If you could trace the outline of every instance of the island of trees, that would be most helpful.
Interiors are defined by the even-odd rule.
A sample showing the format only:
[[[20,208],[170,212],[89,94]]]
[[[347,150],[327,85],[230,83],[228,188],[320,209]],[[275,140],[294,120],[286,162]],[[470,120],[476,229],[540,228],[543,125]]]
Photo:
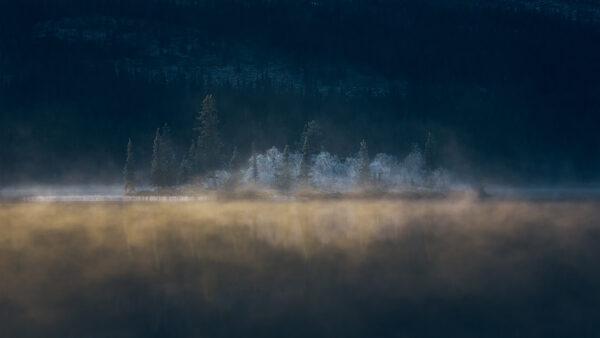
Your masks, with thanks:
[[[228,192],[258,190],[273,191],[286,195],[309,190],[316,192],[337,193],[363,191],[398,191],[414,189],[444,190],[450,181],[448,172],[436,165],[434,139],[430,132],[425,136],[422,148],[417,142],[413,146],[411,152],[401,159],[381,152],[371,156],[365,139],[352,140],[357,143],[357,151],[354,155],[343,158],[327,151],[324,146],[325,131],[315,120],[307,121],[295,145],[283,145],[279,148],[275,146],[261,151],[252,142],[251,151],[244,157],[239,154],[236,146],[226,149],[219,128],[219,112],[213,95],[209,94],[204,98],[201,109],[196,116],[193,127],[195,137],[183,153],[178,152],[174,144],[170,127],[166,124],[156,130],[153,145],[149,176],[145,183],[139,178],[138,171],[144,167],[137,162],[131,138],[127,143],[126,161],[123,171],[125,194],[134,195],[142,193],[183,194],[209,190]]]

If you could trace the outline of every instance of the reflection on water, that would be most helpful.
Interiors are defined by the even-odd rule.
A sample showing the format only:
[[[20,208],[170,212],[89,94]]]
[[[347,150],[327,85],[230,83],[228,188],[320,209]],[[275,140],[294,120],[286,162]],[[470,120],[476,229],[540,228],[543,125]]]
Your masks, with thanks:
[[[0,188],[0,197],[9,198],[38,197],[54,196],[58,197],[75,196],[123,196],[123,189],[121,185],[103,185],[99,184],[95,185],[64,185],[50,185],[10,186]]]
[[[113,195],[67,195],[63,196],[57,195],[48,195],[46,196],[36,196],[24,197],[20,200],[28,202],[122,202],[145,201],[149,201],[153,202],[160,201],[168,201],[172,202],[179,201],[183,202],[208,200],[208,196],[135,196]]]
[[[549,187],[525,188],[516,188],[495,186],[486,189],[487,194],[488,193],[493,197],[508,199],[520,199],[543,200],[562,200],[585,199],[600,199],[600,188],[586,187],[582,188],[582,187],[575,188],[569,187],[553,188]]]
[[[455,200],[425,201],[393,200],[365,201],[211,201],[180,203],[0,203],[0,337],[263,337],[267,336],[420,337],[592,336],[600,331],[597,322],[600,306],[600,246],[600,202],[527,202]]]
[[[135,196],[125,196],[120,185],[50,185],[46,186],[21,186],[0,188],[0,200],[13,200],[35,202],[124,202],[147,201],[180,201],[185,202],[211,200],[220,194],[216,191],[195,191],[193,195],[178,194],[174,195],[163,195],[152,193]],[[484,188],[487,199],[508,200],[562,201],[577,200],[600,200],[600,188],[592,187],[530,187],[490,186]],[[463,198],[472,197],[478,194],[467,185],[456,185],[443,190],[419,188],[408,188],[386,194],[382,192],[380,196],[388,198],[412,198],[416,195],[420,197],[430,195],[437,198],[441,195],[445,195],[451,198],[459,197]],[[253,195],[259,195],[264,199],[283,200],[298,199],[298,196],[288,196],[272,191],[262,192],[258,189]],[[151,192],[151,187],[139,187],[147,192]],[[327,197],[328,195],[320,195],[315,196]]]

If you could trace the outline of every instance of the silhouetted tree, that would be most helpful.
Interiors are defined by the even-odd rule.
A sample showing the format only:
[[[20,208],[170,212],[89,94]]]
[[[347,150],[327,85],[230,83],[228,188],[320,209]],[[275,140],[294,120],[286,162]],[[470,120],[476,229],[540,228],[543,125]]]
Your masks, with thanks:
[[[427,139],[425,144],[423,158],[424,156],[424,162],[425,170],[429,173],[430,173],[435,169],[434,156],[433,142],[431,132],[428,132]]]
[[[308,147],[309,139],[309,135],[305,136],[305,137],[301,152],[301,157],[299,167],[299,179],[302,180],[306,180],[308,179],[309,167],[309,156],[310,156],[308,152],[309,146]]]
[[[285,190],[289,189],[291,185],[291,169],[289,163],[289,148],[287,144],[283,150],[281,163],[277,171],[276,176],[277,184],[280,189]]]
[[[366,184],[369,180],[370,176],[369,171],[369,156],[366,141],[362,140],[360,144],[359,155],[358,177],[360,184]]]
[[[157,129],[154,141],[152,162],[151,171],[151,184],[156,187],[160,187],[175,186],[177,179],[177,165],[170,134],[170,129],[166,123],[162,128]]]
[[[195,165],[195,171],[199,174],[204,174],[209,171],[218,169],[221,164],[221,154],[222,144],[218,129],[219,120],[215,100],[212,94],[208,94],[202,102],[202,109],[196,118],[197,125],[194,129],[198,134],[196,146]]]
[[[237,147],[234,147],[231,158],[230,159],[228,165],[228,169],[232,174],[235,169],[235,163],[237,160]]]
[[[381,169],[375,173],[374,179],[374,183],[381,189],[381,188],[385,188],[382,184],[383,180],[382,182],[383,173]]]
[[[298,150],[302,150],[306,145],[306,152],[309,157],[312,155],[318,154],[324,148],[323,141],[324,136],[323,131],[321,127],[315,120],[310,120],[304,127],[302,132],[301,137],[296,146]]]
[[[160,186],[162,172],[161,174],[161,168],[159,156],[160,140],[161,136],[160,135],[160,128],[157,127],[153,144],[153,149],[151,167],[151,173],[150,177],[151,185],[156,186]]]
[[[180,165],[179,172],[179,183],[182,184],[189,182],[192,177],[194,173],[194,159],[196,155],[196,149],[195,142],[193,139],[187,153],[183,157]]]
[[[233,190],[238,185],[239,179],[239,174],[235,166],[237,159],[237,147],[234,147],[231,157],[228,164],[229,176],[229,177],[225,183],[224,187],[228,190]]]
[[[128,141],[127,147],[126,160],[125,165],[123,170],[124,182],[124,189],[126,193],[131,193],[135,191],[135,161],[133,152],[131,138]]]
[[[256,184],[258,181],[258,174],[257,159],[257,155],[254,142],[252,144],[252,174],[253,182]]]

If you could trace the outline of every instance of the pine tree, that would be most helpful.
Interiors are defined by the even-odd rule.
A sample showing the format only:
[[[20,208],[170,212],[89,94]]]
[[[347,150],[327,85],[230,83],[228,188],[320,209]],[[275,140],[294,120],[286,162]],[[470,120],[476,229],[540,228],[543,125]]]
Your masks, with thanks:
[[[232,153],[232,155],[229,161],[228,166],[229,174],[230,174],[225,184],[225,188],[229,190],[233,190],[238,185],[239,179],[239,175],[236,171],[235,165],[237,160],[237,147],[235,147]]]
[[[194,160],[196,153],[196,149],[194,140],[193,139],[187,153],[183,157],[180,165],[179,172],[179,178],[178,180],[180,184],[184,184],[190,181],[194,172]]]
[[[433,142],[431,132],[428,132],[427,139],[425,144],[424,153],[424,161],[425,169],[427,173],[431,173],[435,168],[433,149]]]
[[[202,109],[196,118],[196,126],[194,129],[198,134],[196,147],[195,164],[195,169],[198,174],[204,174],[209,171],[218,169],[221,163],[221,153],[222,145],[218,129],[219,122],[215,99],[211,93],[204,98],[202,105]]]
[[[162,176],[160,161],[159,156],[160,141],[161,137],[160,132],[160,128],[157,128],[155,135],[153,146],[153,150],[151,167],[151,171],[150,180],[152,185],[156,187],[161,186]]]
[[[282,159],[281,164],[278,169],[276,176],[277,182],[278,187],[283,190],[289,189],[291,185],[291,169],[289,163],[289,147],[286,145],[282,154]]]
[[[305,135],[305,138],[304,143],[302,147],[300,163],[299,168],[299,179],[302,180],[306,180],[308,179],[309,169],[309,156],[310,156],[308,151],[309,147],[308,145],[309,141],[309,137]]]
[[[165,186],[173,186],[177,184],[177,180],[178,164],[176,157],[175,151],[171,137],[170,129],[166,123],[163,127],[163,134],[161,138],[161,156],[163,159],[165,170]]]
[[[254,142],[252,144],[252,174],[253,180],[255,184],[258,182],[258,172],[257,159],[257,155]]]
[[[166,123],[162,128],[157,129],[154,141],[152,162],[151,171],[151,184],[156,187],[160,187],[175,186],[177,179],[177,166],[176,159],[170,135],[170,129]]]
[[[234,147],[231,158],[230,159],[228,165],[228,170],[230,171],[231,175],[235,169],[235,164],[237,160],[237,147]]]
[[[362,140],[360,144],[359,155],[359,159],[358,176],[360,184],[366,184],[369,180],[369,156],[366,141]]]
[[[131,139],[129,139],[127,146],[126,160],[125,165],[123,170],[124,182],[124,189],[127,194],[135,192],[135,161],[133,152]]]
[[[323,131],[319,124],[314,120],[310,120],[304,127],[299,141],[296,145],[298,150],[302,150],[306,145],[306,151],[308,156],[317,154],[324,148],[323,144],[323,140],[324,136]]]

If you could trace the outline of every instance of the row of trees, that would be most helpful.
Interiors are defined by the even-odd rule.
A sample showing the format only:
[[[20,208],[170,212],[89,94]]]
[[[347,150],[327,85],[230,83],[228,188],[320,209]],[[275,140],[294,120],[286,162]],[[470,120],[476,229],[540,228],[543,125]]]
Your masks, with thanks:
[[[155,187],[168,187],[190,182],[193,178],[205,175],[210,172],[221,168],[223,160],[222,150],[223,146],[218,129],[219,122],[215,100],[212,94],[208,94],[202,102],[202,108],[196,118],[196,123],[193,129],[196,133],[196,139],[192,140],[190,147],[181,160],[178,162],[171,134],[171,130],[167,124],[156,130],[153,147],[150,177],[150,184]],[[125,190],[133,193],[136,184],[134,159],[131,140],[128,142],[126,163],[124,168]]]
[[[197,137],[192,141],[187,152],[182,156],[181,162],[177,160],[170,129],[167,124],[156,130],[153,148],[150,178],[151,185],[157,187],[167,187],[190,182],[193,178],[205,175],[210,172],[221,168],[224,158],[222,154],[223,145],[218,129],[219,123],[215,101],[213,95],[207,95],[203,101],[201,110],[196,118],[196,123],[193,129],[197,133]],[[132,177],[126,171],[126,177]]]
[[[214,96],[210,94],[203,99],[201,111],[197,115],[193,129],[196,135],[185,154],[178,160],[170,129],[167,124],[156,130],[153,146],[150,176],[150,184],[157,188],[172,187],[197,181],[203,178],[215,178],[217,171],[222,170],[228,173],[224,187],[233,188],[240,182],[241,174],[236,166],[238,155],[236,147],[227,162],[223,151],[224,147],[219,130],[219,119]],[[295,145],[300,161],[292,165],[290,148],[286,144],[281,155],[281,160],[276,169],[275,176],[275,185],[282,190],[290,189],[294,184],[294,180],[301,182],[308,182],[311,164],[315,155],[324,152],[323,144],[324,132],[318,123],[313,120],[305,124],[299,140]],[[126,162],[123,170],[125,192],[130,193],[135,192],[136,182],[136,166],[131,139],[128,140]],[[378,179],[371,174],[369,167],[370,161],[366,140],[361,140],[358,153],[357,176],[359,182],[365,183]],[[432,137],[429,132],[423,153],[425,169],[430,172],[434,170],[434,162]],[[258,154],[253,142],[248,171],[251,173],[251,182],[258,183],[259,171],[257,163]],[[296,164],[297,175],[291,173]]]

